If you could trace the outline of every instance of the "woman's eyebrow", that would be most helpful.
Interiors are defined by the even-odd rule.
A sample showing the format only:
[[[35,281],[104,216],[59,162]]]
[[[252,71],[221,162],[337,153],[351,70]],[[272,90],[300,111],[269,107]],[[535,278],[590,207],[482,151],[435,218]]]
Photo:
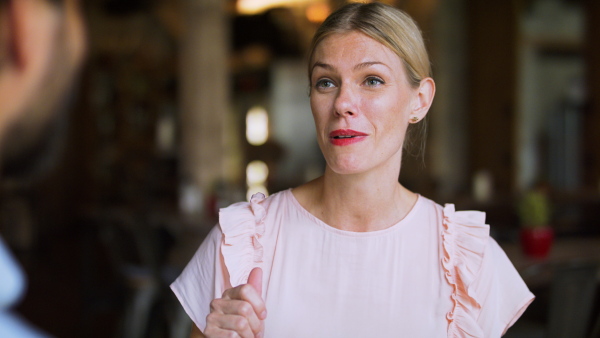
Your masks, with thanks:
[[[370,67],[376,65],[382,65],[390,69],[391,69],[389,66],[382,62],[376,61],[368,61],[366,62],[362,62],[354,66],[354,70],[358,70]],[[313,70],[318,67],[326,70],[330,70],[330,71],[335,69],[335,67],[329,64],[321,62],[315,62],[312,68],[312,70]]]
[[[335,68],[332,65],[320,62],[314,62],[316,63],[312,66],[312,70],[313,70],[318,67],[323,68],[327,70],[332,70]]]
[[[376,65],[382,65],[388,68],[391,68],[385,64],[385,63],[377,61],[369,61],[367,62],[363,62],[358,64],[353,68],[356,70],[357,70],[370,67]]]

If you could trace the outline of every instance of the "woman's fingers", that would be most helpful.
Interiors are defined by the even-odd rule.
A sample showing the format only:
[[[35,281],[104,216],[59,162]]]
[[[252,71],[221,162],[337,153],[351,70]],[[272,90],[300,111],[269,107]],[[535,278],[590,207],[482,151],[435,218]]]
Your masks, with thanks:
[[[261,296],[258,292],[252,285],[248,284],[244,284],[237,287],[226,290],[223,294],[223,298],[222,299],[241,300],[248,302],[252,307],[258,318],[262,320],[266,318],[266,307],[264,302]]]
[[[222,298],[215,299],[210,303],[211,311],[207,318],[207,325],[205,335],[209,337],[250,337],[248,338],[262,337],[264,329],[264,323],[263,321],[266,317],[266,307],[261,295],[262,285],[262,270],[259,268],[254,268],[250,273],[247,284],[245,284],[225,290]]]
[[[209,316],[213,315],[214,319],[218,318],[220,320],[214,323],[222,323],[223,315],[227,316],[228,315],[233,317],[224,317],[235,321],[227,326],[228,329],[244,329],[248,326],[254,334],[258,334],[263,329],[263,323],[255,312],[253,307],[246,301],[221,298],[222,299],[216,299],[211,302],[211,312]],[[207,324],[208,322],[208,316],[207,318]]]
[[[249,275],[247,284],[249,284],[253,286],[257,291],[259,295],[262,295],[262,279],[263,273],[261,268],[255,267],[257,268],[252,269]]]
[[[207,316],[207,326],[205,334],[208,338],[215,337],[228,337],[255,338],[256,334],[251,329],[246,318],[242,316],[216,313],[212,313]]]

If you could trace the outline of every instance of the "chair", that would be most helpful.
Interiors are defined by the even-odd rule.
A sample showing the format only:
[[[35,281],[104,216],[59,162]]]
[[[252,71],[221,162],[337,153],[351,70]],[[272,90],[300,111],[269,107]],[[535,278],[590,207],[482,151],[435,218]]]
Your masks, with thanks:
[[[173,302],[174,297],[167,287],[181,271],[164,263],[165,249],[161,243],[161,239],[165,237],[161,232],[159,227],[151,226],[147,218],[132,212],[124,212],[120,211],[106,212],[103,216],[100,230],[100,237],[107,249],[113,267],[122,280],[128,291],[124,311],[117,336],[131,338],[154,337],[167,335],[172,338],[189,336],[192,322],[177,301]]]
[[[598,262],[571,262],[553,266],[553,276],[550,288],[549,304],[546,322],[540,323],[529,321],[525,318],[521,319],[510,329],[504,337],[512,338],[586,338],[597,285]]]

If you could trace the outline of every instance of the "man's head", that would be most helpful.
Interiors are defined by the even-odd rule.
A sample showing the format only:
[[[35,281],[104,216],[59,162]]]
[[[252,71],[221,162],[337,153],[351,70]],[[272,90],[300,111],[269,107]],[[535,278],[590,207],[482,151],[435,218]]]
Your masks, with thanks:
[[[61,127],[66,122],[63,117],[65,102],[77,72],[85,54],[85,39],[84,28],[79,8],[79,0],[0,0],[0,176],[29,176],[49,162],[47,154],[56,148],[56,141],[64,132]]]

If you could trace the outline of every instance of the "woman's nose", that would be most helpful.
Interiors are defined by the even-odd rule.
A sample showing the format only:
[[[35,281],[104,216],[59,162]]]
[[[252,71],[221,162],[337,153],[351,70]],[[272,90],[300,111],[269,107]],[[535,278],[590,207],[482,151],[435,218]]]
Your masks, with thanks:
[[[334,106],[336,116],[354,116],[357,112],[355,103],[356,101],[356,97],[350,87],[346,85],[341,85],[338,91]]]

